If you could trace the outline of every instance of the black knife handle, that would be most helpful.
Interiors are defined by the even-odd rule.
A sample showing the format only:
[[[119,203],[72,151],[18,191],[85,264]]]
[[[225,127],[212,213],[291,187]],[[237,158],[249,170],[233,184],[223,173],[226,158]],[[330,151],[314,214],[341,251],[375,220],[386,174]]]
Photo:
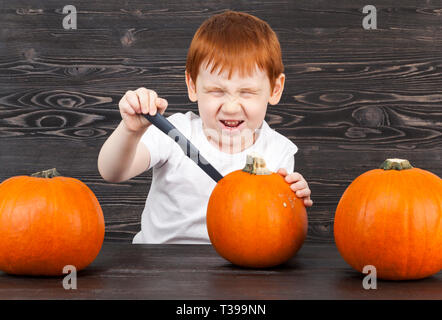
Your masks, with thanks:
[[[148,121],[154,125],[160,130],[174,140],[179,145],[186,155],[188,157],[192,160],[203,170],[216,182],[222,179],[223,177],[200,153],[198,149],[171,123],[164,116],[157,112],[153,117],[149,114],[144,114]]]

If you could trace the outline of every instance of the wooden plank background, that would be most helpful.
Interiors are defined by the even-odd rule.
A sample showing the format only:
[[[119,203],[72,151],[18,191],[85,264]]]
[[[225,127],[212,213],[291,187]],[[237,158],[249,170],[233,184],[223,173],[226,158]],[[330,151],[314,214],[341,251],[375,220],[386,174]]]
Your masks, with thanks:
[[[185,59],[192,36],[201,23],[210,16],[228,9],[249,12],[267,21],[277,33],[281,42],[287,82],[281,103],[268,109],[266,119],[272,128],[290,138],[300,149],[296,158],[296,170],[302,173],[310,184],[315,205],[309,211],[308,242],[333,242],[333,215],[340,197],[351,181],[362,173],[378,166],[387,156],[408,158],[414,165],[441,176],[442,133],[442,1],[286,1],[160,1],[146,0],[126,1],[110,0],[106,1],[0,0],[0,181],[12,176],[26,174],[55,167],[64,175],[80,179],[94,191],[103,208],[106,222],[106,241],[130,242],[140,227],[140,217],[151,182],[151,170],[122,184],[107,183],[100,177],[97,167],[97,157],[103,143],[121,121],[117,103],[127,90],[143,86],[154,90],[170,101],[166,116],[176,112],[197,111],[197,106],[188,100],[184,81]],[[68,4],[74,5],[78,11],[77,30],[64,30],[62,7]],[[362,29],[363,8],[367,3],[377,7],[377,30]]]

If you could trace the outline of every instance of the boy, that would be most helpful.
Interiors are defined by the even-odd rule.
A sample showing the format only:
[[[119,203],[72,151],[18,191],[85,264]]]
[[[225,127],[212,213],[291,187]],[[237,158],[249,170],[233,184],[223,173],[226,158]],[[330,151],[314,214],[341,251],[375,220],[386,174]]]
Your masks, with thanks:
[[[273,106],[279,102],[284,86],[285,76],[283,70],[280,45],[276,35],[267,23],[251,15],[239,12],[228,11],[212,17],[205,21],[196,32],[188,52],[185,77],[190,101],[198,103],[199,117],[192,112],[173,114],[167,118],[199,149],[202,156],[206,159],[224,176],[233,171],[244,168],[247,154],[255,152],[265,159],[267,168],[282,175],[298,197],[303,199],[305,206],[312,206],[308,184],[299,173],[294,172],[294,158],[297,148],[290,140],[270,128],[264,119],[268,102]],[[133,243],[210,243],[206,227],[206,212],[208,200],[216,183],[190,159],[186,156],[177,143],[150,123],[142,114],[164,113],[168,104],[166,100],[158,97],[155,91],[143,88],[132,91],[128,90],[119,103],[120,112],[123,120],[103,145],[98,158],[98,169],[104,180],[111,182],[122,182],[153,168],[153,180],[141,218],[141,231],[133,238]]]

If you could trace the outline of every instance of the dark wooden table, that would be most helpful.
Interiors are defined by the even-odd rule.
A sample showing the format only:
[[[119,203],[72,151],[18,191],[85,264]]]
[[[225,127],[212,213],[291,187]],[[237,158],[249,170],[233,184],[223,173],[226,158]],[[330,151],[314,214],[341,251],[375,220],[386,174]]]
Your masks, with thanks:
[[[97,259],[88,267],[77,274],[77,289],[65,290],[62,284],[63,277],[55,278],[22,277],[8,275],[0,271],[0,299],[185,299],[256,299],[260,300],[317,299],[442,299],[442,272],[423,280],[395,282],[377,280],[377,290],[367,290],[363,288],[362,281],[365,275],[353,271],[340,256],[334,244],[305,244],[294,258],[285,264],[275,268],[260,270],[247,269],[234,266],[222,258],[208,245],[137,245],[105,242]]]

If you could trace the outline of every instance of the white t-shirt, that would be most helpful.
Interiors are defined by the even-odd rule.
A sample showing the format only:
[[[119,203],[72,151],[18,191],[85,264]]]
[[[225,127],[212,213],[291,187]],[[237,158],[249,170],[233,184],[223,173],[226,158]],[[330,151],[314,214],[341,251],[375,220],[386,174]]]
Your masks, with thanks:
[[[193,161],[187,156],[176,142],[153,125],[151,125],[141,138],[151,153],[151,161],[148,170],[153,167],[152,181],[141,219],[141,231],[133,238],[133,243],[167,243],[210,244],[209,238],[206,226],[206,210],[211,193],[217,183],[210,177]],[[254,152],[264,158],[267,168],[275,173],[280,168],[285,168],[289,174],[294,171],[294,155],[297,151],[297,147],[290,140],[269,127],[264,119],[261,128],[256,131],[258,135],[254,144],[240,153],[230,154],[221,151],[209,142],[203,131],[201,118],[190,110],[186,114],[176,113],[166,118],[200,151],[200,153],[207,161],[224,176],[233,171],[243,169],[245,165],[247,154]]]

